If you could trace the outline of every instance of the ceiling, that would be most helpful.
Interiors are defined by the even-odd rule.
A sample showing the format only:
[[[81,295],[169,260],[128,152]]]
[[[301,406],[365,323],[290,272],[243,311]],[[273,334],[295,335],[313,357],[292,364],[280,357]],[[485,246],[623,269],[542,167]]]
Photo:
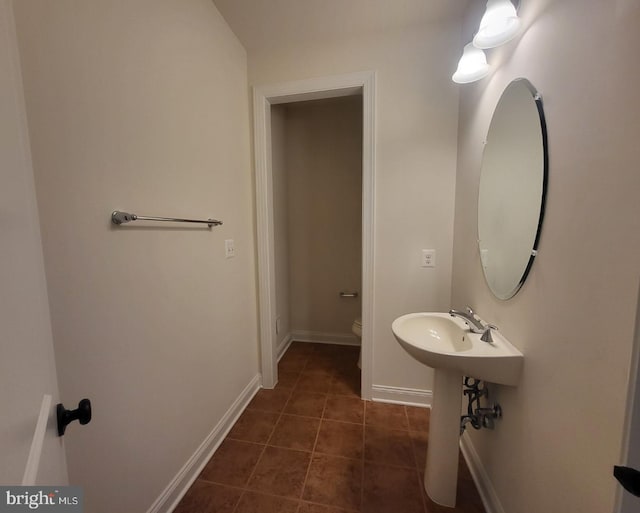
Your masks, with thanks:
[[[307,43],[369,36],[378,33],[461,18],[470,0],[213,0],[221,13],[249,53]]]

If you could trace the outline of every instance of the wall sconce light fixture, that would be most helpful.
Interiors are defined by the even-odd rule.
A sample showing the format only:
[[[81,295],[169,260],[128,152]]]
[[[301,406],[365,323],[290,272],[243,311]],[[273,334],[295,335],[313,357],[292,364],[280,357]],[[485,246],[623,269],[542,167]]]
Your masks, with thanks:
[[[483,49],[495,48],[509,41],[515,37],[520,27],[520,20],[517,14],[516,9],[511,0],[488,0],[485,13],[481,20],[479,30],[473,39],[473,43],[475,47]]]
[[[488,0],[485,12],[481,20],[479,28],[471,43],[466,45],[456,71],[452,76],[452,80],[457,83],[470,83],[484,78],[489,72],[490,67],[487,62],[483,49],[495,48],[513,39],[519,31],[520,23],[516,8],[511,0]]]
[[[452,78],[453,81],[460,84],[473,82],[484,78],[489,72],[489,67],[483,50],[476,48],[472,43],[468,43],[464,48],[463,54],[459,61],[457,69]]]

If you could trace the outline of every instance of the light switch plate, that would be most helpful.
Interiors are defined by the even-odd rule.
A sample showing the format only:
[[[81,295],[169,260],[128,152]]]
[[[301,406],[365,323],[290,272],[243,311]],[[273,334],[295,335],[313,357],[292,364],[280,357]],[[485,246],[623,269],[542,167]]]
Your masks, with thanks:
[[[225,240],[225,258],[231,258],[235,257],[235,251],[234,240],[232,239],[227,239],[229,240]]]

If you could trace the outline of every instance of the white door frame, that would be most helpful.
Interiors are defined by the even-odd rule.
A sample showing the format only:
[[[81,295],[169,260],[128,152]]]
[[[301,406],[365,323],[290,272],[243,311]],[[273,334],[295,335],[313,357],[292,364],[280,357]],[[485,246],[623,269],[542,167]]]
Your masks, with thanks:
[[[370,71],[255,87],[253,92],[254,112],[254,133],[258,266],[259,302],[259,325],[262,383],[264,388],[273,388],[277,382],[277,365],[275,319],[275,263],[271,142],[271,106],[277,104],[362,94],[363,100],[363,132],[362,163],[363,168],[362,237],[362,380],[361,386],[363,399],[371,399],[373,356],[374,254],[375,146],[375,72]]]

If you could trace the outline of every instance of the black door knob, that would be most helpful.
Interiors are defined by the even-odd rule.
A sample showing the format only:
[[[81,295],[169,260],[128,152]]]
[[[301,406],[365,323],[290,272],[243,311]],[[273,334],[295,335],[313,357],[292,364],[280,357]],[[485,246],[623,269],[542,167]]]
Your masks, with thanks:
[[[67,410],[61,402],[57,406],[57,419],[58,435],[62,436],[65,434],[66,426],[74,420],[78,420],[81,425],[84,425],[90,422],[92,414],[90,400],[85,398],[80,401],[77,409],[73,410]]]
[[[614,476],[628,492],[635,496],[640,497],[640,472],[632,468],[621,466],[614,466]]]

